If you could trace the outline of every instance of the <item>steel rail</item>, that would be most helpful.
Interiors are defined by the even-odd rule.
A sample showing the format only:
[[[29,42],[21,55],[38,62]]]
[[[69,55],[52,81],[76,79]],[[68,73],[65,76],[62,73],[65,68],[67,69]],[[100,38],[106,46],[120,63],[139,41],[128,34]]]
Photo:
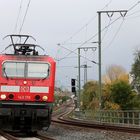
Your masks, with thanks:
[[[1,130],[0,131],[0,135],[7,139],[8,140],[19,140],[19,139],[9,134],[8,133]]]
[[[117,131],[122,132],[126,132],[136,134],[140,134],[140,128],[133,128],[125,126],[112,125],[110,124],[105,123],[91,122],[78,119],[70,118],[69,115],[71,111],[69,110],[68,112],[68,108],[64,111],[62,111],[58,116],[58,114],[53,116],[52,118],[52,122],[57,123],[63,124],[76,126],[90,128],[100,129],[107,130]]]
[[[52,122],[61,123],[71,125],[83,127],[93,128],[100,129],[109,130],[116,131],[125,132],[137,134],[140,134],[140,128],[135,128],[120,126],[111,125],[104,123],[90,123],[82,120],[68,119],[64,119],[63,117],[59,117],[61,118],[57,118],[61,121],[59,122],[58,121],[58,120]]]
[[[55,140],[55,139],[44,135],[39,133],[38,132],[36,138],[38,138],[42,140]]]

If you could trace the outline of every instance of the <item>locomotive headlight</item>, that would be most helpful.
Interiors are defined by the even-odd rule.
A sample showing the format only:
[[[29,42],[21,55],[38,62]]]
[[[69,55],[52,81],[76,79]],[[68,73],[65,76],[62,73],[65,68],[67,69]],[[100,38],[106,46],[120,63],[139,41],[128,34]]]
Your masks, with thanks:
[[[48,97],[47,96],[43,96],[42,99],[43,101],[47,101],[48,99]]]
[[[1,94],[0,97],[2,100],[6,99],[6,95],[5,94]]]

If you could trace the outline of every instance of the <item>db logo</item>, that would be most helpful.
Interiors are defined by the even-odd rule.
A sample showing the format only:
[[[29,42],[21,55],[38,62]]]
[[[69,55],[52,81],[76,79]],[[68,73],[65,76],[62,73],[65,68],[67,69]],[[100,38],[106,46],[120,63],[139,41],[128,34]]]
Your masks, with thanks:
[[[21,86],[20,88],[20,92],[29,92],[29,87],[27,86]]]

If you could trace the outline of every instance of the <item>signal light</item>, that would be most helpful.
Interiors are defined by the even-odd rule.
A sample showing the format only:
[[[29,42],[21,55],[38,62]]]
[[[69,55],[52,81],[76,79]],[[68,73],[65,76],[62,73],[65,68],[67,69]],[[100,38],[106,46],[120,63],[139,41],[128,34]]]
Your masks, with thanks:
[[[71,79],[71,85],[74,86],[75,86],[75,83],[76,79]]]
[[[71,90],[71,91],[75,93],[76,91],[76,87],[72,87]]]
[[[71,86],[71,91],[75,93],[76,91],[76,86],[75,88],[76,81],[75,83],[76,79],[71,79],[71,84],[72,88]]]

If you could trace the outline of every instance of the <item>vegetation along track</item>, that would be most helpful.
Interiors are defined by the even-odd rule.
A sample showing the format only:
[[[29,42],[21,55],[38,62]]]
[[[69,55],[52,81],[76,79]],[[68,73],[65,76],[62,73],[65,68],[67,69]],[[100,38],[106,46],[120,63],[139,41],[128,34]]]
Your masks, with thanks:
[[[137,134],[139,134],[140,132],[140,128],[124,127],[126,126],[117,125],[113,125],[105,123],[96,122],[92,122],[78,119],[76,119],[69,117],[70,112],[74,109],[70,106],[68,106],[66,105],[64,109],[64,105],[60,114],[56,113],[58,115],[53,115],[52,120],[52,122],[57,123],[65,124],[68,125],[72,125],[82,127],[94,128],[98,129],[109,130],[115,131],[126,132]]]

